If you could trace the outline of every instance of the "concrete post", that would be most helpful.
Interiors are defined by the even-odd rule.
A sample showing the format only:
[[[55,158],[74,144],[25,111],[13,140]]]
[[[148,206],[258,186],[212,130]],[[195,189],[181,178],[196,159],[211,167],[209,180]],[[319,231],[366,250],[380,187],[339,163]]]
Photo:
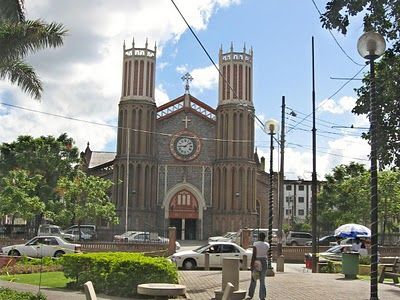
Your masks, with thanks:
[[[205,253],[205,270],[209,270],[210,269],[209,264],[209,253]]]
[[[243,255],[241,269],[243,270],[247,270],[248,266],[248,259],[247,255]]]
[[[171,255],[175,253],[176,251],[176,227],[169,227],[168,230],[168,236],[169,240],[168,249],[168,254]]]
[[[277,258],[276,271],[279,272],[284,272],[284,257],[285,256],[281,255]]]
[[[234,291],[238,290],[239,282],[239,259],[235,258],[223,258],[222,273],[222,290],[224,290],[228,282],[231,282],[234,286]]]
[[[242,246],[245,249],[249,248],[252,244],[251,230],[247,228],[244,228],[241,233],[242,235],[241,239],[242,243],[241,247]]]

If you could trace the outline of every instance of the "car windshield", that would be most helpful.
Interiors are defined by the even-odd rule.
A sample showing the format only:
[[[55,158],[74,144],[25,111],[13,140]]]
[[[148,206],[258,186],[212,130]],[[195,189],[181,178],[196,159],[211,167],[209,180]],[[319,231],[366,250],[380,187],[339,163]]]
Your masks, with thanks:
[[[230,232],[228,233],[227,233],[222,237],[226,238],[230,238],[234,233]]]
[[[335,246],[330,248],[325,252],[332,253],[336,253],[340,252],[341,246],[342,245],[337,245]]]
[[[121,233],[121,237],[127,237],[135,233],[134,231],[130,231],[126,232],[122,234]]]
[[[210,244],[206,244],[206,245],[201,246],[193,250],[195,252],[200,253],[202,252],[210,246]]]

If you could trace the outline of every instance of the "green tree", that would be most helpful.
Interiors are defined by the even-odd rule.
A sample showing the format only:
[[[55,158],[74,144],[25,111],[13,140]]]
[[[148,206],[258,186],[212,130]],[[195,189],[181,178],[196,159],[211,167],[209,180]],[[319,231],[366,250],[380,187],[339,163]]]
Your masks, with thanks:
[[[41,179],[35,190],[35,195],[41,199],[45,205],[44,213],[38,214],[36,218],[36,229],[42,221],[44,215],[54,207],[53,203],[59,201],[59,197],[56,192],[57,182],[61,176],[73,178],[79,165],[79,156],[78,149],[73,146],[73,140],[64,133],[57,138],[50,136],[43,136],[36,138],[29,136],[19,136],[16,141],[9,143],[4,143],[0,145],[0,178],[8,176],[8,172],[18,169],[26,170],[30,176],[39,175]]]
[[[119,223],[116,215],[115,206],[109,199],[108,192],[113,183],[109,180],[103,179],[96,176],[87,176],[83,171],[78,171],[76,176],[73,178],[61,177],[58,182],[57,190],[64,201],[57,203],[58,209],[51,218],[61,223],[68,224],[73,223],[82,224],[82,222],[87,221],[95,222],[99,217],[115,224]]]
[[[60,47],[63,43],[63,38],[67,33],[62,24],[54,23],[48,24],[41,20],[25,20],[24,7],[23,9],[24,0],[0,0],[0,79],[7,79],[21,87],[23,91],[28,93],[36,99],[40,99],[43,88],[40,80],[33,69],[24,59],[27,55],[49,47]]]
[[[326,176],[326,182],[318,195],[318,204],[319,214],[318,219],[319,226],[322,231],[332,231],[339,226],[346,223],[358,223],[369,227],[370,223],[370,173],[361,165],[353,163],[349,165],[341,165],[334,168],[333,173]],[[381,238],[383,243],[386,232],[394,232],[400,224],[400,172],[387,170],[379,172],[378,188],[379,198],[379,214]]]
[[[378,99],[378,112],[379,116],[378,127],[379,144],[378,157],[381,169],[387,166],[391,167],[396,170],[400,170],[400,87],[396,78],[400,78],[400,2],[393,0],[383,0],[379,1],[365,0],[346,1],[340,0],[333,0],[326,3],[326,11],[321,17],[322,26],[328,29],[335,29],[346,35],[352,17],[354,18],[358,15],[363,15],[364,31],[373,30],[379,32],[389,43],[389,47],[381,61],[376,64],[376,84]],[[354,114],[370,114],[369,97],[370,90],[369,77],[368,73],[363,81],[364,86],[356,90],[358,97],[357,103],[353,110]],[[362,135],[366,139],[370,138],[369,133],[367,132]]]
[[[346,223],[363,223],[367,225],[368,221],[366,217],[369,211],[368,198],[363,195],[367,192],[363,187],[363,183],[368,175],[367,171],[363,165],[352,162],[348,165],[339,165],[334,168],[332,174],[327,174],[325,177],[326,180],[318,196],[318,209],[319,213],[318,218],[319,229],[324,232],[332,231],[340,225]],[[352,185],[360,185],[355,187]]]
[[[0,211],[1,215],[7,215],[12,216],[12,225],[14,222],[15,218],[21,218],[28,221],[32,219],[35,215],[44,211],[45,205],[36,194],[36,190],[42,179],[41,175],[36,175],[30,176],[26,170],[12,170],[6,176],[1,178],[0,183]]]

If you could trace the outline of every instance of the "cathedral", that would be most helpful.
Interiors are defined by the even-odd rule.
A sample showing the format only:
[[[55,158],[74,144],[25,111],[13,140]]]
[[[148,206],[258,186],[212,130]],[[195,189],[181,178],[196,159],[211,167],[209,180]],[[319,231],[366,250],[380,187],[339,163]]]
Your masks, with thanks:
[[[192,78],[188,73],[182,78],[186,83],[184,94],[158,107],[155,100],[156,56],[156,47],[150,49],[146,41],[145,48],[129,47],[123,46],[123,65],[121,97],[118,108],[118,128],[116,153],[90,151],[89,145],[82,155],[88,173],[112,179],[113,183],[111,198],[116,207],[120,222],[112,228],[112,232],[122,233],[126,230],[135,230],[155,232],[165,235],[169,226],[177,227],[177,239],[206,239],[210,236],[244,228],[268,227],[268,175],[265,171],[265,158],[259,159],[254,147],[255,127],[252,86],[253,78],[253,49],[235,52],[232,46],[228,52],[219,49],[219,67],[220,71],[217,107],[213,108],[191,95],[189,85]],[[273,220],[276,229],[277,220]]]

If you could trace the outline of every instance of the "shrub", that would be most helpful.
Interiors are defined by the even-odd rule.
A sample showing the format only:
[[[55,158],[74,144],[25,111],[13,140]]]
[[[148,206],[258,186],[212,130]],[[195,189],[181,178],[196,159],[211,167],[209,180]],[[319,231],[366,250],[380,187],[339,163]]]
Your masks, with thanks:
[[[91,280],[96,288],[96,291],[111,295],[126,296],[131,296],[137,294],[137,285],[143,283],[178,283],[178,278],[176,266],[166,259],[159,257],[147,257],[140,253],[117,252],[113,253],[106,253],[68,254],[61,257],[61,262],[64,268],[65,277],[75,280],[74,286],[81,288],[86,281]]]
[[[46,300],[47,298],[41,293],[40,293],[36,295],[32,293],[26,292],[20,292],[5,288],[0,287],[0,299],[9,300]]]
[[[326,266],[322,266],[320,269],[320,273],[340,273],[341,271],[341,265],[332,261],[328,261]]]
[[[368,256],[360,256],[359,259],[359,264],[364,265],[370,265],[371,263],[371,258],[368,254]]]
[[[4,266],[3,268],[0,268],[0,275],[28,274],[32,273],[43,272],[47,272],[62,271],[63,267],[60,263],[60,259],[57,259],[49,257],[45,257],[41,259],[25,257],[21,257],[16,263],[15,265]]]

